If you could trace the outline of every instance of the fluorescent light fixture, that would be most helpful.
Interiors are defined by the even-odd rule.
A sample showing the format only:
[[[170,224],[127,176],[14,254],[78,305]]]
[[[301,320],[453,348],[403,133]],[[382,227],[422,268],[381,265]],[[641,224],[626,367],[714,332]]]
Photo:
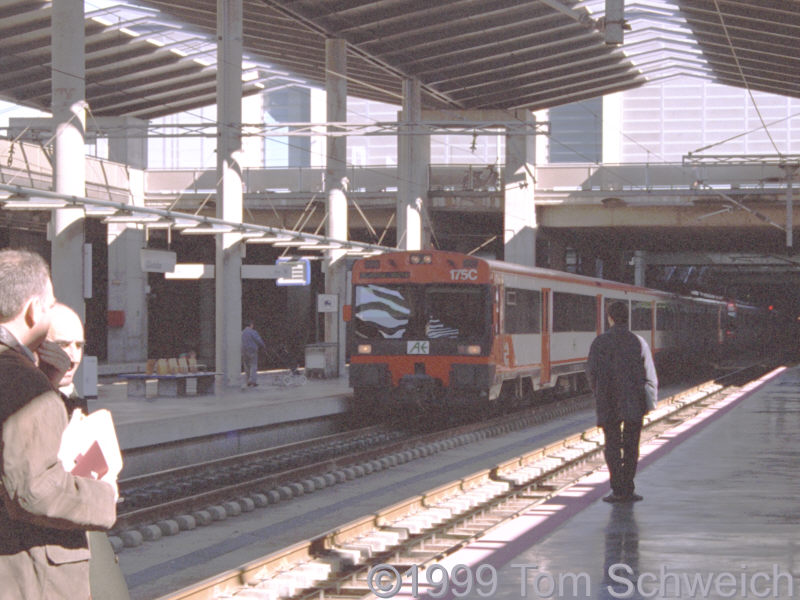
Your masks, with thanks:
[[[293,238],[289,236],[262,236],[260,237],[244,237],[244,241],[249,244],[254,243],[272,244],[278,242],[287,242],[292,240]]]
[[[113,207],[107,206],[87,204],[89,203],[83,205],[84,211],[86,216],[96,217],[105,216],[111,216],[117,214],[117,209]]]
[[[48,210],[66,208],[74,205],[64,200],[56,198],[49,198],[34,196],[23,196],[15,194],[9,197],[9,199],[4,201],[3,208],[10,210]]]
[[[272,244],[276,247],[308,247],[315,246],[316,244],[315,240],[293,239],[295,240],[283,241],[277,241]]]
[[[140,224],[151,223],[159,221],[162,218],[156,214],[144,213],[138,214],[134,213],[126,215],[124,211],[119,213],[108,216],[103,219],[103,223],[123,223]]]
[[[160,220],[146,222],[145,225],[148,229],[169,229],[174,226],[174,222],[167,218],[162,218],[158,219]]]
[[[230,233],[236,231],[235,228],[229,225],[217,224],[213,224],[209,225],[199,225],[194,227],[184,228],[180,230],[181,234],[197,235],[212,234],[219,234]]]
[[[334,243],[328,243],[326,244],[312,244],[298,246],[301,250],[321,250],[340,249],[344,247],[344,244]]]

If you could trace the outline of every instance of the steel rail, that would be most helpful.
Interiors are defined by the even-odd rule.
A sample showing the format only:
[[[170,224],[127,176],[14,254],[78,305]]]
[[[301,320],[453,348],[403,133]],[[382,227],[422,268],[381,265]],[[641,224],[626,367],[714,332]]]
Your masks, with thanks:
[[[588,407],[590,400],[587,396],[580,396],[559,402],[531,408],[513,414],[475,423],[471,423],[429,433],[415,435],[393,442],[384,443],[372,448],[342,456],[331,458],[263,476],[249,479],[243,482],[220,486],[212,490],[201,492],[147,507],[121,512],[112,531],[118,532],[201,510],[218,503],[239,498],[250,493],[256,493],[327,472],[366,462],[391,454],[408,450],[442,440],[472,433],[499,430],[506,426],[529,424],[543,421]],[[220,461],[227,467],[238,457],[231,457]],[[171,471],[155,474],[160,479],[170,476]]]
[[[309,539],[163,597],[158,600],[217,600],[225,598],[273,598],[287,595],[275,590],[285,589],[291,580],[295,586],[288,595],[297,599],[361,597],[372,596],[365,577],[371,566],[378,563],[403,563],[402,556],[414,548],[414,564],[422,564],[439,559],[475,539],[500,523],[549,498],[602,465],[602,433],[596,426],[582,432],[413,497]],[[708,381],[660,402],[658,407],[645,417],[643,440],[650,439],[697,414],[719,399],[720,395],[737,388],[736,382],[725,384]],[[396,540],[381,547],[381,538]],[[416,517],[421,525],[409,524]]]

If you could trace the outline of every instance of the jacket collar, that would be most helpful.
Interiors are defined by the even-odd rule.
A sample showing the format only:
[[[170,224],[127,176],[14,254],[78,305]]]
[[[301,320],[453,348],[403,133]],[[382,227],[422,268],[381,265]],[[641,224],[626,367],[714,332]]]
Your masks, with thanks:
[[[35,364],[36,360],[33,354],[29,348],[23,344],[7,329],[4,326],[0,325],[0,345],[3,345],[27,357],[31,362]]]

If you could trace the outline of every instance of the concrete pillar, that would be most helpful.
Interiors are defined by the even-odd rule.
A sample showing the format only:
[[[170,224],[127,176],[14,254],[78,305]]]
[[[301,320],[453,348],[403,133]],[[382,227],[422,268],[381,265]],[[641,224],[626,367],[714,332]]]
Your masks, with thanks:
[[[148,359],[148,338],[147,273],[141,269],[140,250],[146,246],[145,232],[142,226],[110,222],[107,226],[108,278],[108,311],[122,311],[125,319],[121,326],[109,326],[107,330],[107,363],[143,362]],[[117,128],[109,139],[109,156],[111,160],[129,165],[128,171],[132,205],[144,207],[145,201],[146,135],[146,122],[136,119],[105,119],[101,126]]]
[[[54,190],[59,193],[85,197],[85,106],[84,7],[83,0],[54,0],[52,8],[52,105],[54,136]],[[83,255],[84,233],[84,213],[82,208],[54,209],[51,219],[51,268],[55,295],[62,302],[72,307],[83,319],[85,315],[83,289],[84,274]]]
[[[609,94],[602,97],[602,105],[603,111],[601,124],[602,130],[602,163],[617,164],[622,162],[622,145],[623,119],[623,92],[617,92],[619,93]]]
[[[145,245],[145,236],[142,226],[108,223],[108,311],[122,311],[125,320],[121,326],[108,326],[107,337],[107,362],[111,364],[145,361],[148,357],[148,327],[146,295],[147,274],[141,270],[140,251]]]
[[[533,170],[535,162],[535,136],[533,132],[534,118],[530,111],[522,109],[515,111],[515,117],[522,123],[518,130],[506,129],[506,165],[504,173],[504,235],[505,249],[504,260],[528,266],[536,266],[536,231],[537,225],[534,192],[535,188]]]
[[[119,118],[99,118],[99,125],[110,130],[108,141],[108,148],[109,160],[127,165],[134,169],[147,170],[148,148],[147,140],[148,130],[148,121],[132,117],[121,117]]]
[[[786,201],[786,243],[787,251],[791,254],[793,247],[793,197],[792,182],[794,171],[797,167],[796,166],[787,164],[784,168],[786,173],[787,188]]]
[[[242,0],[217,0],[218,69],[217,74],[217,195],[216,216],[227,221],[241,222],[243,214],[243,174],[238,159],[241,155],[243,16]],[[215,303],[215,370],[223,374],[216,379],[218,392],[239,384],[241,369],[242,291],[241,273],[242,255],[241,235],[236,233],[216,234]]]
[[[347,170],[347,136],[329,136],[326,143],[327,153],[326,174],[327,210],[326,233],[328,237],[344,240],[348,239]],[[346,298],[347,273],[343,250],[327,250],[324,265],[325,293],[338,295],[338,312],[325,314],[324,341],[338,344],[338,362],[336,372],[340,377],[344,374],[346,358],[346,327],[341,315],[342,307]],[[346,42],[342,39],[327,39],[326,44],[326,66],[327,122],[345,122],[347,118]],[[337,128],[328,127],[329,134]]]
[[[419,79],[404,79],[403,84],[403,109],[399,119],[400,123],[398,141],[398,172],[397,229],[397,247],[406,250],[419,250],[429,245],[430,221],[427,217],[427,206],[430,153],[430,136],[423,134],[419,125],[422,119],[421,100],[421,85]]]
[[[200,324],[200,338],[196,347],[198,361],[203,364],[208,365],[212,364],[215,358],[215,284],[214,280],[208,279],[200,279],[198,283],[200,296],[199,301],[198,317]]]

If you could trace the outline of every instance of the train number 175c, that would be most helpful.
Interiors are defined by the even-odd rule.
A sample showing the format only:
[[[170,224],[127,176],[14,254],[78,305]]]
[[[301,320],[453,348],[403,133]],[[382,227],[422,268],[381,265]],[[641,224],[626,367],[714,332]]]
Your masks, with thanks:
[[[458,281],[473,281],[477,279],[477,269],[451,269],[450,272],[451,280]]]

